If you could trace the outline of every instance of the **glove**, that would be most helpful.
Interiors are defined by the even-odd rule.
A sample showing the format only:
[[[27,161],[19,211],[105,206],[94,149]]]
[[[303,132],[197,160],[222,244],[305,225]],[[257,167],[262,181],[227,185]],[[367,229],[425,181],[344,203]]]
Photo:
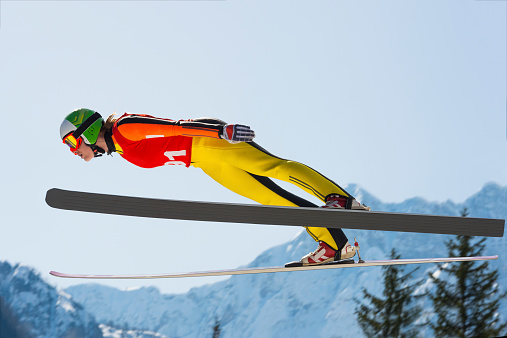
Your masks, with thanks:
[[[255,136],[254,130],[251,130],[249,126],[242,125],[236,124],[230,124],[223,127],[223,131],[221,135],[221,138],[226,140],[232,143],[247,142],[251,142]]]

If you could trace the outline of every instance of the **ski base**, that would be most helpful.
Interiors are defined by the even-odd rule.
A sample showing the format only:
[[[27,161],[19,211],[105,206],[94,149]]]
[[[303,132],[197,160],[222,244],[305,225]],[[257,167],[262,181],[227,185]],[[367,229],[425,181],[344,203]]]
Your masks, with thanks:
[[[47,191],[46,201],[49,206],[60,209],[129,216],[201,221],[279,225],[355,229],[381,231],[393,231],[478,236],[503,237],[505,220],[464,217],[425,215],[383,212],[336,209],[255,205],[169,200],[151,198],[133,197],[63,190],[54,188]]]
[[[318,270],[344,268],[395,265],[456,262],[475,261],[494,260],[498,259],[498,255],[494,256],[461,257],[441,258],[411,259],[379,260],[367,261],[358,262],[354,261],[343,264],[343,261],[333,262],[321,265],[311,266],[305,266],[285,267],[281,266],[275,267],[263,267],[245,268],[222,270],[217,270],[194,272],[163,274],[149,274],[127,275],[104,275],[59,273],[61,272],[51,271],[50,274],[56,277],[67,278],[96,279],[150,279],[173,278],[199,277],[216,276],[253,274],[264,273],[286,272]]]

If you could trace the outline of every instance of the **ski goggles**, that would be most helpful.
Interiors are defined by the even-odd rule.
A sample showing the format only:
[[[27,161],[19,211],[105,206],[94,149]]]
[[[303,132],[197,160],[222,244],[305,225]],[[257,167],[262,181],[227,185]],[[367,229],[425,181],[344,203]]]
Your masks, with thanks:
[[[83,141],[82,137],[78,137],[77,140],[74,136],[73,133],[69,133],[68,135],[64,137],[63,142],[63,143],[67,144],[70,148],[71,152],[75,153],[78,148],[80,147],[83,142]]]

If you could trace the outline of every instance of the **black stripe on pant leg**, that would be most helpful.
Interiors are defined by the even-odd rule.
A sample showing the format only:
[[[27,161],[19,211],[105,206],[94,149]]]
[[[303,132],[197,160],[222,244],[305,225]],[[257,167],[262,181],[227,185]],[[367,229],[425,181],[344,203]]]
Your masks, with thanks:
[[[302,163],[301,164],[303,165],[314,171],[332,183],[345,193],[347,196],[345,197],[353,198],[355,198],[354,197],[339,185],[335,182],[322,174],[316,170]],[[272,154],[262,147],[256,143],[254,142],[247,142],[247,144],[268,155],[275,158],[283,160],[287,160],[286,159],[276,156]],[[327,197],[326,195],[324,198]],[[293,161],[296,162],[298,161]]]
[[[251,176],[261,184],[270,190],[274,193],[293,203],[299,207],[318,207],[318,206],[309,201],[306,200],[296,195],[289,192],[278,185],[270,179],[270,178],[249,173]],[[319,239],[307,228],[306,229],[308,233],[315,241]]]
[[[299,207],[318,207],[317,205],[298,196],[284,189],[271,180],[270,178],[249,173],[251,176],[264,186],[276,194],[293,203]]]
[[[260,183],[273,192],[300,207],[319,207],[313,203],[302,198],[284,189],[271,180],[270,178],[249,173],[250,175]],[[338,228],[327,228],[338,247],[338,249],[342,249],[348,240],[346,236],[342,230]],[[314,235],[307,229],[308,233],[315,239],[316,239]]]
[[[282,160],[287,160],[280,157],[276,156],[272,154],[262,147],[256,143],[254,142],[247,142],[247,144],[264,153],[272,157]]]
[[[324,201],[326,196],[325,196],[319,192],[313,187],[307,183],[292,176],[289,176],[289,180],[296,185],[299,185],[301,188],[306,189],[312,191],[314,195],[316,195],[321,198],[320,199]]]
[[[327,229],[330,233],[332,237],[336,243],[339,250],[340,250],[344,247],[348,240],[342,229],[338,228],[327,228]]]

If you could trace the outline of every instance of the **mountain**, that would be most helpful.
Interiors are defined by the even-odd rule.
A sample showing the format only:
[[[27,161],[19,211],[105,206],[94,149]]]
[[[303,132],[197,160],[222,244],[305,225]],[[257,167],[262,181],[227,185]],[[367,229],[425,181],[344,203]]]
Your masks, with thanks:
[[[53,287],[44,282],[36,271],[26,266],[18,265],[11,265],[4,261],[0,261],[0,294],[2,298],[4,307],[8,310],[9,315],[12,319],[8,322],[15,322],[15,326],[21,327],[22,332],[19,336],[48,337],[102,337],[102,333],[92,315],[88,314],[82,307],[71,299],[70,295],[62,291],[58,291]],[[2,318],[4,313],[2,310]]]
[[[97,284],[85,284],[57,290],[42,279],[37,271],[27,266],[0,261],[0,337],[123,337],[127,338],[210,337],[218,324],[222,337],[328,337],[363,336],[354,317],[355,298],[361,299],[361,288],[367,288],[370,293],[379,295],[383,287],[380,282],[382,269],[378,267],[236,276],[214,284],[191,289],[188,293],[175,295],[162,294],[155,287],[146,287],[135,290],[124,291]],[[384,203],[356,185],[350,186],[346,189],[374,210],[446,215],[459,215],[465,206],[473,217],[507,218],[507,188],[491,183],[462,203],[447,201],[442,203],[430,202],[420,198],[413,198],[400,203]],[[361,246],[361,254],[364,259],[384,259],[393,246],[405,258],[440,257],[448,255],[444,242],[452,236],[422,234],[345,230],[351,239],[356,236]],[[294,260],[315,249],[316,245],[306,233],[302,232],[288,243],[274,247],[264,252],[247,266],[251,267],[271,266]],[[423,292],[432,288],[428,273],[438,273],[438,265],[421,265],[414,275],[415,281],[422,280],[423,284],[416,292]],[[501,254],[507,250],[506,238],[488,238],[485,255]],[[504,292],[507,287],[507,264],[500,260],[489,262],[490,266],[500,272],[499,285]],[[428,298],[423,298],[419,301],[424,310],[421,314],[420,322],[431,319],[433,314]],[[505,322],[507,316],[507,302],[503,302],[499,314]],[[431,337],[432,333],[424,326],[419,335]],[[407,266],[407,272],[414,268]]]
[[[179,295],[161,294],[158,289],[151,287],[125,291],[97,284],[85,284],[70,287],[64,290],[100,323],[112,323],[116,326],[150,330],[171,337],[211,337],[214,324],[220,323],[221,337],[328,337],[363,336],[354,316],[355,298],[361,299],[361,288],[367,288],[370,293],[381,295],[381,267],[333,270],[236,276],[214,284],[191,289],[188,293]],[[356,185],[348,186],[347,190],[365,204],[371,206],[372,210],[458,216],[463,208],[467,208],[471,217],[486,217],[507,219],[507,188],[490,182],[463,203],[448,201],[441,203],[427,201],[421,198],[413,198],[400,203],[384,203]],[[385,259],[393,246],[405,258],[447,257],[445,242],[452,236],[441,235],[345,230],[350,239],[356,236],[361,246],[361,254],[364,259]],[[288,243],[271,248],[257,257],[248,267],[273,266],[298,259],[315,248],[316,244],[306,233],[302,233]],[[424,280],[423,284],[417,292],[422,292],[431,288],[428,273],[437,271],[437,265],[422,265],[414,274],[415,280]],[[507,250],[506,238],[488,238],[485,255],[501,254]],[[491,268],[499,269],[500,275],[499,283],[504,292],[507,287],[507,264],[501,260],[490,262]],[[420,301],[424,309],[421,315],[421,322],[433,316],[429,301],[425,298]],[[507,317],[507,303],[501,305],[500,314],[504,321]],[[421,336],[432,336],[427,328],[422,328]],[[414,268],[407,266],[407,272]]]
[[[88,312],[66,292],[57,290],[42,279],[39,273],[32,268],[18,264],[12,265],[5,261],[0,261],[0,338],[23,338],[27,337],[48,338],[88,338],[111,337],[134,338],[164,338],[164,335],[146,330],[130,329],[126,327],[120,328],[103,323],[98,324],[94,317]]]

